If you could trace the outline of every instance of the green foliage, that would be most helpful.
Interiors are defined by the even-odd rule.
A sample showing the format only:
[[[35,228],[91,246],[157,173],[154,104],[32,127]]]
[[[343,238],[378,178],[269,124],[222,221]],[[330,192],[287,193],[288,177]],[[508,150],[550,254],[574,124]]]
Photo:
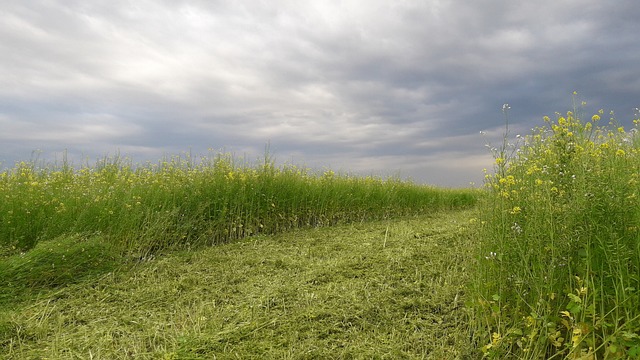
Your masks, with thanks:
[[[636,128],[627,132],[611,118],[609,126],[599,126],[602,110],[586,123],[577,117],[575,109],[564,116],[558,113],[555,122],[545,117],[546,124],[525,138],[512,156],[497,156],[495,175],[485,176],[490,196],[483,200],[477,269],[471,306],[474,314],[474,335],[485,356],[492,358],[537,358],[600,359],[637,358],[640,345],[638,334],[640,330],[640,231],[640,181],[640,139]]]
[[[154,164],[135,166],[120,157],[102,159],[94,166],[75,169],[67,163],[56,167],[39,167],[32,163],[22,162],[0,174],[0,256],[27,251],[40,242],[67,235],[81,234],[98,234],[106,241],[142,256],[170,247],[188,248],[195,246],[219,243],[260,233],[275,233],[298,227],[331,225],[341,222],[371,220],[474,205],[478,193],[471,190],[448,190],[422,186],[392,178],[358,177],[338,175],[331,171],[319,174],[294,166],[276,167],[267,155],[262,163],[252,166],[238,165],[230,154],[213,154],[196,161],[189,157],[176,157]]]
[[[87,278],[70,286],[43,291],[30,301],[11,308],[0,306],[0,352],[2,359],[295,359],[468,359],[471,352],[463,303],[464,289],[474,239],[469,236],[468,220],[471,212],[447,211],[423,216],[320,228],[300,229],[272,236],[261,235],[197,250],[174,252],[136,263],[93,279]],[[47,252],[52,243],[38,244],[37,248]]]
[[[12,303],[32,295],[43,289],[53,288],[78,282],[88,277],[100,275],[117,268],[121,260],[118,251],[100,237],[95,236],[91,237],[77,236],[63,236],[52,240],[40,242],[28,252],[4,258],[0,263],[0,275],[4,282],[0,288],[0,305]]]
[[[68,286],[111,274],[125,267],[152,259],[161,251],[188,249],[227,242],[250,236],[278,233],[302,227],[314,227],[432,212],[444,209],[469,207],[475,203],[479,194],[475,191],[438,189],[392,179],[338,175],[330,171],[319,174],[293,166],[275,167],[267,156],[264,162],[254,166],[238,165],[229,154],[219,154],[204,158],[197,163],[189,158],[177,157],[155,164],[135,166],[120,157],[103,159],[94,166],[75,169],[67,164],[56,167],[39,167],[32,163],[19,163],[13,168],[0,173],[0,258],[0,309],[10,309],[33,301],[45,293],[63,291]],[[37,335],[26,333],[0,310],[0,348],[11,349],[16,338],[23,341]]]

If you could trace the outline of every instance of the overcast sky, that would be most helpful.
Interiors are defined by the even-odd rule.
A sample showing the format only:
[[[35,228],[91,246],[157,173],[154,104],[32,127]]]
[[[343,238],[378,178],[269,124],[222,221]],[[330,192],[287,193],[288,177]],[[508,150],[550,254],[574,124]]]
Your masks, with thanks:
[[[550,0],[528,1],[498,0],[344,0],[263,0],[134,0],[85,1],[81,0],[1,0],[0,9],[0,164],[10,168],[17,160],[29,160],[36,149],[41,159],[59,159],[64,150],[77,163],[120,152],[137,162],[160,160],[163,156],[190,152],[194,155],[205,155],[209,149],[224,150],[253,159],[262,155],[267,142],[277,161],[321,169],[325,167],[358,174],[397,175],[419,182],[443,186],[467,186],[471,182],[482,183],[482,168],[491,168],[491,157],[484,143],[498,142],[505,119],[501,110],[504,103],[511,104],[509,116],[513,131],[525,134],[541,123],[542,116],[571,109],[571,92],[577,91],[588,115],[599,109],[614,110],[619,121],[629,125],[635,107],[640,107],[640,3],[636,0]]]

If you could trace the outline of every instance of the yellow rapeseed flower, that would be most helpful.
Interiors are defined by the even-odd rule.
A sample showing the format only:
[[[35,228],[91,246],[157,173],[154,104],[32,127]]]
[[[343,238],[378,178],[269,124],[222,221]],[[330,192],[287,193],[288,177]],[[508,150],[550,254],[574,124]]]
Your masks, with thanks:
[[[542,169],[537,166],[538,165],[533,165],[533,166],[527,169],[526,174],[528,175],[532,175],[532,174],[540,171]]]
[[[600,116],[596,114],[592,116],[591,120],[594,122],[596,122],[600,120]]]
[[[625,156],[625,151],[621,149],[619,149],[616,151],[616,155],[619,156]]]

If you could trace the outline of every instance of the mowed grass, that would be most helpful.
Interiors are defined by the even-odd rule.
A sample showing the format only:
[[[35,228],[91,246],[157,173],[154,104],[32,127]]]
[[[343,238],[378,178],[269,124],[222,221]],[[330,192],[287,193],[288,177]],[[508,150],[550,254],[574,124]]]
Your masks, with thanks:
[[[5,300],[0,315],[0,352],[5,359],[265,359],[271,358],[294,359],[465,359],[473,355],[464,303],[465,291],[475,240],[468,224],[474,210],[443,210],[417,216],[294,230],[276,235],[257,235],[206,248],[177,251],[135,260],[118,258],[96,238],[60,239],[41,244],[33,250],[39,255],[15,255],[3,271],[19,274],[19,261],[40,262],[43,267],[51,266],[49,254],[66,253],[54,247],[66,248],[72,257],[102,254],[96,265],[103,272],[68,281],[64,262],[54,263],[55,271],[45,272],[49,278],[40,283],[35,279],[26,287],[13,289],[14,296]]]

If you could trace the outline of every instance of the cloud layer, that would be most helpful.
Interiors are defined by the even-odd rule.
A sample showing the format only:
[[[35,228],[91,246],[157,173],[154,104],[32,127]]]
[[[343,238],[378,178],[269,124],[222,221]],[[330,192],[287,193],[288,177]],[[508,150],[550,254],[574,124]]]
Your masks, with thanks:
[[[353,172],[410,176],[417,181],[448,186],[463,186],[482,178],[481,168],[491,166],[490,154],[482,147],[487,140],[477,134],[482,130],[497,134],[503,123],[502,103],[510,103],[512,128],[526,133],[542,116],[569,109],[572,91],[577,90],[587,103],[586,113],[601,107],[615,110],[622,123],[632,118],[632,109],[640,104],[640,50],[636,38],[640,27],[634,16],[640,8],[633,0],[619,1],[614,6],[597,0],[517,2],[503,0],[463,1],[213,1],[58,1],[10,1],[0,14],[0,140],[4,144],[0,159],[5,166],[29,158],[32,150],[41,149],[45,156],[67,149],[72,156],[94,158],[119,151],[138,161],[157,160],[164,154],[205,153],[209,147],[259,156],[267,142],[278,159],[314,167],[326,166]]]

